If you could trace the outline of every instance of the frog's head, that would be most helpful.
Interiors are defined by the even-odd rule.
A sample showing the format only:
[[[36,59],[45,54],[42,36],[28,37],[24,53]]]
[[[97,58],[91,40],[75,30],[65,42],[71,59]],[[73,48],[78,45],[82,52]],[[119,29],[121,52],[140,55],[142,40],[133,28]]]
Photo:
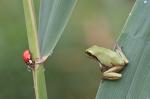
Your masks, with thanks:
[[[87,49],[86,50],[85,52],[88,57],[93,59],[97,59],[95,60],[99,61],[95,54],[94,48],[97,47],[95,45]]]

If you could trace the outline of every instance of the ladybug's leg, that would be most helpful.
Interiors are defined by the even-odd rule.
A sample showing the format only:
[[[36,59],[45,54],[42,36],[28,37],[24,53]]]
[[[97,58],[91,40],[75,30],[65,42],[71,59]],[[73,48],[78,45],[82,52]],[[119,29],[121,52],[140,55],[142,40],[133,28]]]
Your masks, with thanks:
[[[30,59],[29,61],[29,65],[30,63],[31,65],[35,63]]]

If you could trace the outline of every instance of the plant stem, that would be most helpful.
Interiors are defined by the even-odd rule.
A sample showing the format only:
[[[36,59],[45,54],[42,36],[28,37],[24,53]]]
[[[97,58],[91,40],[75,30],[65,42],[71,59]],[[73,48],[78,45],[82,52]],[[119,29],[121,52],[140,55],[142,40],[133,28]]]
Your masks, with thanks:
[[[37,29],[36,20],[34,8],[33,0],[23,0],[24,11],[25,15],[26,22],[27,32],[29,47],[30,51],[32,54],[33,59],[35,60],[36,58],[40,58],[39,46],[38,45]],[[36,64],[35,67],[36,68],[32,70],[33,75],[34,87],[36,99],[47,99],[46,83],[45,82],[44,68],[43,64]]]

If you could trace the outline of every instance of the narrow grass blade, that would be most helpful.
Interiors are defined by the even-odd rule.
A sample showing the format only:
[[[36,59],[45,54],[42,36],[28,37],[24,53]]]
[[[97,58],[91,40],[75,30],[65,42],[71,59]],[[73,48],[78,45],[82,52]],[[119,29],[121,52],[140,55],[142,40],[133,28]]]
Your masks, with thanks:
[[[65,27],[68,20],[75,5],[77,0],[42,0],[41,2],[40,13],[39,18],[40,16],[39,23],[39,38],[40,48],[41,56],[49,56],[52,52],[56,45]]]
[[[123,51],[124,51],[129,60],[129,63],[122,72],[123,76],[122,79],[121,79],[117,81],[105,81],[100,84],[100,87],[97,93],[96,99],[150,99],[150,93],[149,95],[150,89],[149,83],[150,81],[150,42],[149,44],[150,38],[150,12],[149,14],[150,8],[150,0],[136,0],[136,2],[131,13],[130,13],[124,28],[123,27],[122,33],[118,41],[119,41],[119,45],[123,47]]]
[[[32,54],[33,59],[35,60],[35,59],[40,57],[40,54],[38,44],[37,31],[36,20],[34,8],[33,0],[23,0],[24,11],[25,15],[26,23],[27,31],[28,39],[29,47],[30,51]],[[47,94],[45,80],[44,70],[44,66],[41,64],[35,64],[35,69],[32,70],[33,76],[34,85],[35,95],[36,99],[47,99]]]

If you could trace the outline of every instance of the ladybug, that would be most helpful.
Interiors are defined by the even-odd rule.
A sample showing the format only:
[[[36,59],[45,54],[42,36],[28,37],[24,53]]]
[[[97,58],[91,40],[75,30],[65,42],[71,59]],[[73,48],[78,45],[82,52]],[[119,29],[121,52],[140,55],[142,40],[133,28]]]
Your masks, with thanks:
[[[29,68],[34,68],[35,63],[32,59],[32,56],[29,50],[25,50],[23,54],[23,59],[26,64],[26,66],[27,64]]]

